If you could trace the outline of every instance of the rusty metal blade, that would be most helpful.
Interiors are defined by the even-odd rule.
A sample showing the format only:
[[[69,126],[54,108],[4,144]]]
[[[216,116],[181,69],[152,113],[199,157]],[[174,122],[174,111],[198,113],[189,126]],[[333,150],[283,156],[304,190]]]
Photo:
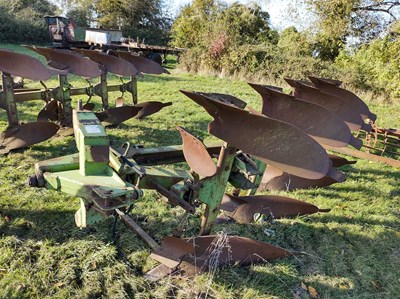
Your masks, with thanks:
[[[17,53],[12,52],[8,50],[0,49],[0,71],[16,76],[19,76],[23,78],[26,78],[37,81],[44,80],[48,80],[51,76],[55,75],[64,74],[68,73],[64,71],[52,70],[47,68],[37,59],[28,55]]]
[[[329,158],[332,162],[332,167],[336,167],[334,168],[340,167],[346,165],[354,164],[358,161],[350,161],[345,158],[335,155],[331,154],[327,154],[329,155]]]
[[[89,103],[85,103],[82,108],[85,110],[93,111],[93,109],[94,109],[96,105],[94,103],[88,102]]]
[[[32,122],[9,128],[0,134],[0,153],[4,154],[9,152],[10,150],[27,147],[34,144],[44,141],[50,138],[55,135],[59,128],[59,126],[53,123],[49,122]]]
[[[364,101],[356,95],[350,91],[343,88],[339,87],[340,85],[335,84],[335,81],[330,79],[313,77],[314,76],[309,76],[309,79],[313,82],[314,86],[322,91],[336,96],[344,99],[347,105],[351,106],[351,108],[356,110],[357,112],[361,114],[364,119],[368,118],[373,121],[378,117],[370,111],[369,108]]]
[[[179,269],[182,274],[189,275],[195,275],[207,271],[227,266],[238,264],[241,266],[247,266],[253,264],[278,259],[294,255],[287,250],[262,242],[243,237],[235,236],[228,236],[210,235],[182,239],[192,247],[192,253],[183,256],[177,268]],[[170,272],[163,270],[158,273],[151,271],[153,276],[160,278],[160,274],[164,273],[169,274]],[[171,252],[173,255],[165,257],[167,258],[176,256],[172,247],[164,252]],[[178,238],[175,242],[181,242]]]
[[[124,106],[124,98],[122,97],[118,97],[115,101],[115,105],[116,107],[120,107]]]
[[[51,62],[52,67],[58,67],[63,69],[66,65],[68,68],[68,72],[73,74],[87,78],[99,77],[102,73],[101,66],[96,62],[75,52],[66,50],[60,50],[56,49],[39,47],[31,46],[23,46],[44,56],[48,62]]]
[[[396,138],[400,139],[400,130],[395,128],[382,128],[374,127],[373,130],[373,132],[375,132],[379,134],[381,134],[385,136],[389,136],[398,137]]]
[[[203,143],[198,139],[183,128],[179,126],[177,128],[181,135],[183,143],[183,153],[186,161],[191,169],[195,172],[201,176],[205,177],[209,177],[214,175],[217,171],[217,166],[216,166]]]
[[[162,103],[163,102],[153,101],[148,101],[150,102],[145,102],[134,105],[134,107],[141,108],[140,112],[135,116],[135,118],[140,119],[151,115],[159,111],[165,107],[172,105],[172,102]]]
[[[57,121],[58,119],[58,101],[56,100],[51,100],[51,101],[47,103],[43,109],[39,112],[37,119],[37,121],[49,121],[49,120],[53,121]]]
[[[120,57],[125,60],[131,63],[141,72],[147,74],[162,74],[164,73],[169,74],[169,72],[160,65],[152,60],[147,58],[142,57],[131,52],[123,51],[117,51],[113,53],[115,53]]]
[[[60,127],[60,129],[58,131],[56,136],[59,137],[64,137],[74,135],[74,129],[72,125],[73,124],[68,124],[68,125]]]
[[[141,107],[131,106],[121,106],[123,107],[119,107],[111,108],[101,112],[95,113],[96,115],[99,119],[105,126],[116,125],[121,123],[129,119],[134,117],[140,112],[142,108]]]
[[[37,117],[37,121],[45,122],[50,120],[51,116],[50,112],[48,111],[44,108],[45,109],[42,109],[39,113]]]
[[[323,187],[331,185],[335,183],[342,182],[344,181],[346,177],[343,173],[341,177],[333,178],[329,176],[325,176],[321,178],[317,179],[309,179],[293,175],[290,174],[270,165],[269,164],[264,174],[262,180],[258,189],[258,191],[268,190],[273,191],[289,191],[299,189],[307,189],[319,187]]]
[[[399,160],[381,156],[360,151],[361,150],[355,150],[348,148],[332,148],[328,146],[324,146],[328,149],[338,153],[358,158],[362,159],[366,159],[372,161],[384,163],[388,165],[396,168],[400,168],[400,162]]]
[[[239,108],[243,109],[246,107],[247,103],[238,98],[228,94],[214,93],[199,93],[207,97],[217,101],[223,102],[223,103],[232,105]]]
[[[303,100],[318,104],[331,111],[344,121],[349,126],[350,130],[355,131],[362,129],[368,132],[371,130],[371,125],[365,123],[362,118],[361,115],[348,104],[347,104],[345,100],[332,94],[326,93],[316,88],[303,83],[298,81],[285,78],[285,81],[294,88],[294,96]]]
[[[184,91],[180,91],[200,105],[203,106],[206,110],[214,119],[208,126],[208,131],[215,136],[251,155],[258,157],[268,164],[273,165],[289,173],[311,179],[318,179],[328,175],[338,175],[331,168],[329,159],[325,149],[303,131],[287,123],[260,115],[255,114],[251,114],[247,111],[210,99],[199,93]]]
[[[191,243],[195,250],[194,254],[186,255],[179,266],[179,269],[185,274],[192,275],[222,267],[238,264],[241,266],[246,266],[267,261],[278,259],[294,255],[286,250],[266,243],[243,237],[235,236],[229,236],[223,237],[215,235],[197,237],[190,239],[186,239],[187,242]]]
[[[315,80],[323,80],[324,82],[329,84],[335,86],[339,87],[342,83],[342,81],[333,79],[325,78],[319,78],[311,76],[308,76],[308,77],[313,83],[313,84],[315,83],[313,79],[315,78]]]
[[[317,104],[297,99],[293,96],[280,92],[273,88],[261,85],[248,83],[262,96],[262,114],[272,118],[284,121],[293,125],[303,130],[321,144],[326,144],[335,147],[344,147],[350,144],[355,148],[360,149],[362,145],[362,141],[354,137],[346,124],[332,112]]]
[[[82,49],[75,49],[75,51],[88,57],[92,60],[105,66],[108,72],[110,72],[122,76],[133,76],[137,75],[138,71],[134,65],[126,60],[116,56],[110,55],[97,51]]]
[[[242,196],[238,197],[225,194],[220,207],[223,211],[226,205],[236,206],[233,212],[231,208],[225,213],[230,217],[239,223],[254,223],[255,215],[258,214],[269,216],[276,218],[293,217],[321,212],[329,212],[331,209],[320,209],[316,206],[302,201],[287,197],[279,196],[265,195]]]
[[[184,240],[172,236],[168,236],[164,238],[161,246],[158,249],[151,253],[150,257],[158,261],[166,266],[170,268],[174,268],[178,266],[184,256],[188,254],[192,254],[195,252],[195,248],[189,243]]]

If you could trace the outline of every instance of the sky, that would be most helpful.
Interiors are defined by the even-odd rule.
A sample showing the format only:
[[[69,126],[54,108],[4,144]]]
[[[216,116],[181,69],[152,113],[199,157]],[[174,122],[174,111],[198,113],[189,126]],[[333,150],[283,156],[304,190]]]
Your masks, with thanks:
[[[293,0],[220,0],[230,4],[236,1],[240,3],[246,4],[254,2],[258,4],[266,11],[270,14],[270,20],[273,27],[280,30],[293,25],[299,29],[303,29],[304,25],[299,19],[295,19],[290,17],[288,12],[292,4],[296,2]],[[193,0],[164,0],[170,4],[171,8],[174,12],[178,12],[181,6],[189,3]]]
[[[292,25],[297,27],[300,30],[305,29],[304,18],[299,18],[291,17],[289,13],[290,7],[297,1],[293,0],[219,0],[230,4],[236,1],[240,3],[246,4],[254,2],[258,4],[266,11],[270,14],[270,19],[272,27],[276,29],[281,30]],[[170,7],[170,12],[174,17],[178,13],[180,8],[184,5],[189,3],[193,0],[164,0],[166,5]],[[59,4],[63,0],[48,0],[55,4]],[[300,11],[305,11],[305,9],[300,9]]]

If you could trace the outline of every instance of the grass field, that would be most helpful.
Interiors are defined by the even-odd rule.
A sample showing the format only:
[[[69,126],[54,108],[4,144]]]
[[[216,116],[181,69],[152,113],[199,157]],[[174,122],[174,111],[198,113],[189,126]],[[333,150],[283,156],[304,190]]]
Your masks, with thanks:
[[[312,294],[320,298],[400,298],[400,187],[400,171],[379,163],[358,160],[356,164],[342,168],[348,177],[346,182],[322,189],[291,191],[290,196],[315,204],[322,208],[331,208],[332,212],[291,219],[280,220],[269,224],[235,225],[218,225],[213,228],[214,233],[222,231],[270,243],[292,251],[304,251],[304,255],[244,268],[237,266],[220,270],[213,276],[205,274],[193,278],[171,277],[154,283],[145,280],[141,274],[158,264],[148,258],[150,250],[142,241],[122,225],[118,225],[118,248],[110,242],[112,219],[103,222],[96,226],[81,230],[74,226],[74,212],[78,207],[79,199],[43,189],[30,188],[26,185],[27,177],[34,172],[34,164],[38,161],[77,152],[73,138],[69,137],[63,140],[49,140],[25,150],[14,152],[0,158],[0,298],[262,298],[312,298]],[[253,107],[260,107],[260,98],[245,82],[181,73],[171,68],[172,75],[153,76],[147,75],[140,79],[138,84],[139,102],[154,100],[161,101],[172,101],[173,105],[142,121],[131,120],[115,128],[106,129],[114,146],[127,141],[148,146],[180,144],[181,140],[176,126],[181,125],[207,141],[213,139],[207,132],[207,125],[211,118],[202,108],[181,94],[180,89],[233,94],[246,101]],[[183,211],[179,208],[169,208],[156,193],[146,192],[144,199],[137,203],[132,213],[148,216],[140,224],[158,242],[171,233]],[[385,127],[400,127],[400,105],[369,102],[370,109],[378,115],[378,125]],[[32,122],[43,105],[40,100],[18,105],[21,120]],[[119,247],[135,267],[129,268],[118,253]],[[6,113],[0,113],[0,130],[6,129]],[[0,45],[17,51],[30,52],[16,45]],[[188,220],[193,227],[199,224],[197,214]],[[72,85],[85,85],[84,81],[72,77]],[[40,87],[37,83],[28,82],[27,86]],[[55,80],[47,82],[48,86],[56,86]],[[111,103],[120,93],[110,95]],[[318,295],[310,288],[308,293],[303,286],[314,288]],[[117,77],[110,77],[111,81],[117,82]],[[187,234],[195,233],[189,229]]]

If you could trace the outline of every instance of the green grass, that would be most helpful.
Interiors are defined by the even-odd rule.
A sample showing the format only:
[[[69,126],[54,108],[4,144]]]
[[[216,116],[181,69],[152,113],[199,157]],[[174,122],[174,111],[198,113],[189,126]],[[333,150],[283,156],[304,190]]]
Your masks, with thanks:
[[[237,266],[220,270],[215,276],[201,275],[194,278],[171,277],[152,284],[140,275],[158,264],[148,258],[150,250],[142,241],[122,225],[118,225],[118,244],[135,268],[131,269],[121,259],[117,249],[110,241],[111,219],[84,230],[77,229],[74,224],[74,213],[78,206],[78,199],[57,192],[27,187],[26,179],[34,170],[34,164],[38,161],[76,152],[74,140],[70,137],[63,140],[49,140],[23,151],[16,151],[0,158],[0,298],[97,298],[101,297],[120,298],[309,298],[305,291],[296,297],[295,292],[301,289],[301,284],[314,287],[322,298],[399,298],[400,294],[400,216],[399,207],[400,195],[398,170],[378,163],[358,159],[357,164],[342,168],[348,177],[346,182],[326,188],[291,192],[290,196],[315,204],[322,208],[332,208],[331,212],[293,219],[279,220],[272,224],[234,225],[217,225],[212,232],[224,231],[277,245],[293,251],[304,251],[304,255],[244,268]],[[216,139],[207,134],[207,125],[211,118],[202,108],[179,93],[179,89],[225,93],[237,96],[256,108],[260,106],[259,96],[244,82],[180,73],[173,70],[171,75],[145,76],[139,80],[139,102],[154,100],[172,101],[173,105],[143,121],[131,120],[120,126],[107,130],[115,146],[127,140],[147,146],[180,144],[181,140],[176,126],[181,125],[207,140]],[[137,203],[133,213],[147,215],[146,221],[139,222],[145,230],[159,242],[172,231],[182,213],[181,208],[169,208],[156,193],[146,192],[145,197]],[[400,127],[400,104],[369,103],[371,110],[378,114],[378,123],[382,126]],[[33,121],[43,104],[40,100],[18,105],[21,120]],[[0,116],[0,130],[6,127],[6,116],[4,112]],[[198,214],[188,220],[192,226],[198,225]],[[72,85],[85,85],[82,80],[73,77]],[[14,45],[1,45],[20,51],[29,52]],[[47,86],[56,86],[56,80],[50,80]],[[111,103],[120,93],[110,95]],[[27,86],[40,86],[36,83],[28,82]],[[274,234],[265,234],[266,229],[272,230]],[[115,77],[110,76],[111,82],[118,82]]]

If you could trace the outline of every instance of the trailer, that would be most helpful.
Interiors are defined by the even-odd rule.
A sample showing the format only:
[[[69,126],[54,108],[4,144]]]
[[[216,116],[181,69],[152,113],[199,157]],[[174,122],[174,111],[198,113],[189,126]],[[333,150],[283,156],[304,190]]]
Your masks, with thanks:
[[[112,50],[125,50],[139,53],[142,56],[151,59],[161,65],[166,59],[167,54],[171,54],[176,55],[179,59],[179,55],[187,49],[181,48],[146,44],[138,38],[134,39],[127,37],[123,37],[121,30],[101,28],[84,28],[75,26],[74,22],[72,19],[60,16],[45,16],[44,18],[47,24],[51,39],[55,48],[70,48],[101,49],[105,52]]]

